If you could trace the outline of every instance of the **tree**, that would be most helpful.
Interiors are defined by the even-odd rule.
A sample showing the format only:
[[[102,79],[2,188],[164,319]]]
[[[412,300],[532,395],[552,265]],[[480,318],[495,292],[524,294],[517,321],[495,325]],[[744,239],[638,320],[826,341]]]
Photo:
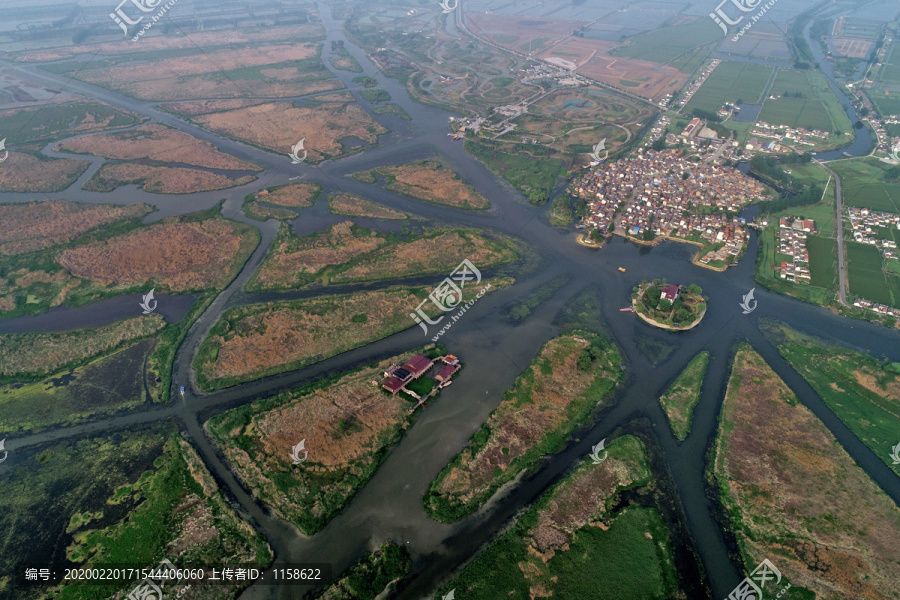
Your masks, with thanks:
[[[659,288],[654,286],[647,287],[646,294],[647,298],[652,302],[656,303],[660,300],[661,292]]]
[[[591,241],[596,242],[600,242],[603,238],[603,234],[597,229],[595,229],[591,232],[590,237]]]
[[[688,320],[691,315],[685,308],[681,308],[677,310],[675,317],[676,321],[680,322],[684,322]]]
[[[642,237],[643,241],[652,241],[655,239],[656,235],[653,231],[648,228],[643,232]]]
[[[701,295],[702,293],[702,289],[699,285],[695,284],[692,284],[688,286],[688,291],[692,294],[697,295]]]
[[[580,354],[577,361],[577,365],[579,369],[585,371],[589,369],[592,361],[590,353],[586,350],[583,350]]]
[[[613,221],[611,221],[609,226],[608,228],[608,232],[613,232],[615,229],[615,222]]]
[[[663,311],[667,311],[671,309],[672,307],[672,303],[670,300],[666,299],[661,299],[659,302],[658,306],[659,310]]]

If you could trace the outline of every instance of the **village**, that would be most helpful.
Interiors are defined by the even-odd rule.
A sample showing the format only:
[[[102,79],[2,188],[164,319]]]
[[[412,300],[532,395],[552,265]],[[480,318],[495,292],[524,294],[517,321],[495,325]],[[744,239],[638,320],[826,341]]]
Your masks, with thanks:
[[[587,202],[588,212],[578,227],[603,233],[614,232],[649,242],[658,236],[720,246],[698,259],[703,264],[739,256],[747,241],[747,224],[736,215],[746,204],[765,198],[767,187],[733,168],[710,164],[701,164],[687,161],[675,150],[654,151],[648,150],[632,158],[604,164],[574,183],[569,192]]]
[[[874,228],[888,229],[892,225],[900,230],[900,215],[889,213],[872,211],[867,208],[848,207],[847,212],[855,242],[881,247],[885,259],[898,260],[897,245],[893,240],[881,239],[874,236],[876,232]]]
[[[795,218],[791,216],[782,216],[779,221],[779,253],[793,257],[793,262],[782,261],[779,269],[781,278],[794,283],[810,283],[811,277],[809,269],[809,253],[806,245],[807,235],[815,233],[815,220]]]

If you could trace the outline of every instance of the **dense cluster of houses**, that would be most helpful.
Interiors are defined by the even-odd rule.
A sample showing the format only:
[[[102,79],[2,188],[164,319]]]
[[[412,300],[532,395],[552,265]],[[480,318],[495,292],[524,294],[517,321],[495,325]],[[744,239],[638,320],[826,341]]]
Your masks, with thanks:
[[[751,133],[756,136],[766,138],[770,138],[782,141],[790,141],[797,144],[811,146],[816,146],[829,137],[829,133],[818,130],[808,130],[804,128],[796,128],[783,125],[771,125],[762,121],[758,121]]]
[[[675,150],[654,151],[648,150],[631,158],[603,164],[572,185],[571,194],[588,201],[589,214],[583,218],[582,226],[587,229],[597,229],[606,233],[612,223],[620,233],[641,237],[647,229],[657,235],[721,243],[731,255],[739,254],[748,236],[744,221],[728,214],[738,212],[745,204],[764,198],[764,185],[732,168],[709,164],[701,164],[687,161]]]
[[[853,303],[854,306],[860,308],[870,310],[879,314],[891,316],[898,318],[900,318],[900,309],[891,307],[860,298],[857,298]]]
[[[880,239],[876,237],[874,228],[882,228],[889,229],[892,225],[900,230],[900,215],[890,213],[873,211],[867,208],[847,207],[849,220],[855,241],[866,244],[878,246],[882,249],[885,258],[891,260],[898,260],[897,245],[893,240]]]
[[[815,233],[815,220],[796,218],[792,216],[782,216],[779,221],[779,252],[793,257],[793,262],[782,261],[780,267],[780,277],[794,283],[809,283],[811,279],[809,268],[809,256],[806,244],[808,234]]]

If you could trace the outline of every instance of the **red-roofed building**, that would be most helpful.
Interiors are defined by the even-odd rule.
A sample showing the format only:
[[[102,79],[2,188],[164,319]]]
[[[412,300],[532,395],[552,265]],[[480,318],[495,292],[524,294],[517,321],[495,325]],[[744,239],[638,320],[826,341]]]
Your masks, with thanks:
[[[434,361],[421,354],[417,354],[411,358],[408,362],[404,364],[402,368],[408,371],[411,375],[414,380],[419,377],[430,369]]]
[[[459,364],[446,364],[440,371],[436,376],[435,379],[438,383],[443,383],[450,380],[453,375],[459,370]]]
[[[675,284],[670,284],[661,290],[661,298],[672,302],[677,299],[679,290],[679,286]]]
[[[382,386],[383,388],[393,394],[395,394],[402,389],[406,382],[394,376],[392,376],[385,381]]]

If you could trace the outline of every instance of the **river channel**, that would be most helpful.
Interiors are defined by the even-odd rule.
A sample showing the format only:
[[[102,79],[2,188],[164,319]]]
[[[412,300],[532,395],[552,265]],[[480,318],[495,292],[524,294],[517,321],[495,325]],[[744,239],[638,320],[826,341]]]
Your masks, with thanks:
[[[574,233],[548,225],[548,207],[533,208],[446,135],[449,113],[411,101],[402,84],[381,74],[362,49],[347,38],[326,4],[318,5],[327,33],[326,46],[339,39],[370,76],[412,117],[412,122],[374,116],[393,130],[377,146],[342,160],[313,165],[291,165],[288,159],[214,135],[144,102],[75,81],[67,89],[143,114],[218,145],[221,150],[267,167],[258,180],[238,189],[175,197],[139,192],[129,186],[104,195],[77,190],[48,196],[84,202],[151,203],[162,209],[151,217],[194,212],[226,198],[224,214],[260,228],[263,240],[239,275],[193,326],[176,357],[173,386],[186,385],[189,392],[170,406],[7,442],[10,449],[137,425],[153,418],[177,417],[219,482],[247,518],[265,534],[275,550],[277,563],[331,562],[336,573],[385,541],[392,540],[407,548],[414,559],[410,582],[396,596],[405,600],[431,598],[435,590],[553,482],[569,471],[599,440],[619,435],[639,419],[648,423],[669,471],[655,474],[670,480],[714,597],[723,599],[744,575],[729,557],[729,539],[717,524],[705,493],[705,453],[717,430],[717,419],[736,344],[749,341],[885,492],[900,504],[900,480],[832,414],[807,383],[784,362],[759,329],[760,318],[773,318],[825,339],[900,362],[900,333],[873,324],[846,319],[821,308],[757,288],[758,310],[745,316],[737,303],[752,287],[757,241],[754,234],[747,256],[738,266],[720,274],[690,263],[696,247],[669,241],[650,248],[616,238],[599,250],[577,245]],[[319,202],[334,190],[354,194],[421,216],[431,224],[487,227],[523,239],[541,259],[539,267],[518,276],[516,285],[483,297],[441,340],[467,364],[459,379],[424,410],[372,479],[325,529],[314,536],[304,536],[259,505],[238,483],[202,430],[202,423],[215,413],[383,357],[402,353],[427,341],[418,326],[304,369],[201,396],[192,389],[190,364],[200,340],[225,308],[255,299],[240,290],[273,242],[277,222],[257,223],[240,215],[241,198],[252,191],[281,183],[298,174],[325,187]],[[627,377],[617,392],[615,404],[577,434],[562,451],[548,458],[540,469],[476,515],[451,526],[428,519],[420,502],[429,483],[482,423],[546,341],[560,333],[553,320],[574,296],[589,289],[624,359]],[[440,155],[493,204],[489,211],[461,211],[420,202],[347,177],[352,172]],[[672,282],[700,284],[709,299],[707,315],[699,326],[682,334],[660,331],[617,309],[629,305],[632,286],[659,276]],[[682,443],[675,439],[656,400],[694,355],[706,348],[712,357],[689,439]],[[501,316],[503,309],[544,282],[564,273],[570,282],[517,326]],[[242,600],[297,598],[299,588],[254,585],[243,593]],[[330,216],[320,211],[298,217],[294,230],[306,232],[327,227]],[[664,361],[643,354],[640,341],[650,339],[677,346]],[[61,84],[66,78],[16,66],[26,77]],[[358,98],[359,88],[345,72],[333,71]],[[75,315],[70,326],[95,326],[95,321]],[[2,194],[0,201],[31,199],[32,195]]]

